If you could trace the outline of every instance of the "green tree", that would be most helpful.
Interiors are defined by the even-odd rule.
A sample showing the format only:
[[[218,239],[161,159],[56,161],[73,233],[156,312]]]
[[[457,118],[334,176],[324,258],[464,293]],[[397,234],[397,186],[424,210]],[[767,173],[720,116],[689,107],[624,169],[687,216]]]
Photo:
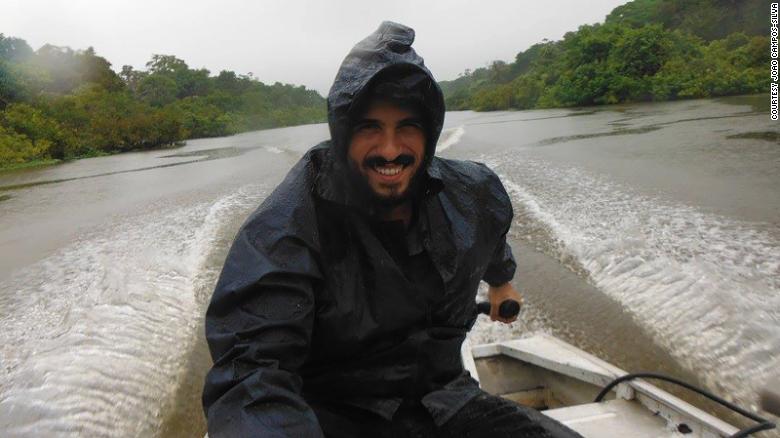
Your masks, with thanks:
[[[178,89],[176,82],[171,77],[160,75],[148,75],[142,79],[138,85],[137,92],[138,96],[144,101],[153,106],[160,107],[172,103],[177,99]]]
[[[37,144],[22,134],[17,133],[0,125],[0,168],[23,163],[43,158],[49,145],[45,140],[37,143]]]
[[[0,113],[0,124],[11,130],[23,135],[36,145],[48,145],[43,151],[47,157],[63,159],[69,154],[75,142],[73,134],[66,129],[56,120],[48,116],[38,109],[23,103],[16,103],[9,106],[4,112]]]
[[[20,62],[29,59],[34,53],[31,47],[23,39],[12,37],[7,37],[0,33],[0,60],[15,62]]]

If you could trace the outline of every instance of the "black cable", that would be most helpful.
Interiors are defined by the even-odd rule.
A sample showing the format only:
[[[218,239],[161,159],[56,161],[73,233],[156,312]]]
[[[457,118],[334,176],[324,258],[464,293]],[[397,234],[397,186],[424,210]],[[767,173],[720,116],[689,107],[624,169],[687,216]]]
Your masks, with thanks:
[[[742,438],[746,437],[752,433],[776,428],[775,424],[728,401],[709,392],[694,386],[688,383],[672,377],[656,373],[633,373],[625,375],[615,379],[603,388],[594,401],[595,402],[601,402],[605,395],[613,388],[622,382],[639,378],[649,378],[662,380],[679,385],[706,397],[713,401],[734,411],[750,419],[759,423],[759,424],[743,429],[732,435],[730,438]]]

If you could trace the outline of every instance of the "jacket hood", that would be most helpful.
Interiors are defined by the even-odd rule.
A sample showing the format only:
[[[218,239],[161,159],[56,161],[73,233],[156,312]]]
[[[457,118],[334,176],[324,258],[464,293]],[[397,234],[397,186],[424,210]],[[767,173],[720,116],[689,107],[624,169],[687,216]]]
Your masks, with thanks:
[[[443,125],[445,108],[442,92],[429,70],[425,67],[423,58],[418,55],[411,46],[415,36],[414,30],[404,25],[384,20],[377,30],[355,45],[341,64],[327,98],[328,116],[332,145],[338,157],[345,158],[351,134],[351,123],[350,110],[360,101],[362,93],[367,92],[374,79],[381,75],[382,79],[399,79],[404,88],[414,89],[422,92],[423,110],[427,119],[425,160],[423,166],[427,167],[435,152],[435,148]]]

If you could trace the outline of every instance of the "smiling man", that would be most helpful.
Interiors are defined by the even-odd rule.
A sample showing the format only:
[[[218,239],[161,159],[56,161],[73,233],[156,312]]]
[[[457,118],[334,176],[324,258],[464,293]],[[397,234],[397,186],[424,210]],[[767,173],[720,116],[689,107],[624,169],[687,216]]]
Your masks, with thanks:
[[[362,118],[355,123],[348,151],[349,161],[353,171],[361,174],[358,183],[366,182],[371,195],[390,205],[403,203],[407,198],[412,180],[420,168],[425,150],[425,134],[422,121],[416,111],[405,110],[389,101],[374,101]]]
[[[480,281],[488,282],[494,320],[511,321],[497,317],[495,310],[506,299],[522,300],[510,282],[516,268],[506,237],[513,216],[510,201],[498,177],[483,164],[443,159],[433,156],[444,118],[443,96],[433,77],[411,46],[415,35],[410,28],[386,21],[378,30],[355,46],[342,64],[328,97],[328,117],[331,139],[314,147],[294,166],[285,179],[242,226],[229,253],[206,316],[206,333],[214,364],[207,377],[203,397],[210,437],[294,437],[577,436],[573,432],[532,410],[482,392],[462,366],[460,347],[476,318],[475,296]]]

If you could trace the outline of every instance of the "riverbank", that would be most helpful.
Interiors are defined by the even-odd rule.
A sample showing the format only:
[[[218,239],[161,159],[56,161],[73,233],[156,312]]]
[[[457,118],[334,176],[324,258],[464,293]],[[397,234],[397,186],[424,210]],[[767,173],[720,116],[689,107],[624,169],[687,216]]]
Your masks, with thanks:
[[[133,149],[122,151],[94,151],[90,153],[66,159],[54,159],[50,158],[33,160],[28,162],[0,165],[0,176],[17,171],[21,171],[29,169],[36,169],[59,165],[63,164],[91,158],[102,157],[121,154],[141,152],[149,152],[169,150],[174,150],[182,147],[186,145],[186,140],[180,142],[164,145],[149,149]]]
[[[52,159],[39,159],[33,161],[21,163],[7,164],[0,167],[0,174],[2,173],[15,171],[27,169],[44,167],[54,165],[62,162],[64,160]]]
[[[325,101],[316,91],[300,86],[278,83],[266,85],[252,76],[223,70],[212,76],[208,70],[190,68],[185,61],[171,55],[153,55],[142,72],[127,65],[118,73],[111,69],[111,64],[92,49],[79,50],[47,44],[35,51],[22,39],[0,34],[0,78],[4,79],[0,92],[0,168],[18,168],[26,163],[38,163],[49,160],[72,160],[80,157],[140,150],[153,150],[189,139],[219,137],[252,130],[319,122],[325,120]]]
[[[603,23],[583,25],[556,41],[544,40],[521,51],[509,62],[497,60],[484,67],[467,70],[456,79],[440,82],[449,110],[476,110],[539,109],[621,103],[657,102],[696,98],[711,98],[764,92],[769,89],[769,37],[765,34],[767,24],[759,17],[765,17],[766,5],[758,0],[727,4],[714,1],[688,2],[680,0],[636,0],[612,10]]]
[[[4,166],[0,165],[0,176],[18,171],[42,168],[59,165],[88,158],[138,152],[174,150],[185,146],[188,141],[201,140],[208,140],[208,138],[199,139],[191,138],[174,144],[161,146],[151,149],[133,149],[124,151],[104,152],[96,152],[66,160],[50,159],[41,159],[30,162]],[[769,95],[765,93],[719,97],[712,100],[731,105],[750,105],[755,113],[769,112]],[[728,138],[741,139],[757,139],[772,142],[780,142],[780,135],[777,131],[767,130],[761,131],[735,134]],[[549,108],[553,110],[565,110],[576,111],[580,114],[587,115],[599,110],[606,111],[619,106],[615,104],[606,104],[588,107],[571,107]],[[239,132],[232,135],[263,131],[262,129],[253,131]],[[518,109],[502,110],[509,113],[523,111]],[[497,112],[501,110],[479,111],[479,113]],[[684,100],[677,100],[681,102],[698,100],[693,98]],[[285,127],[292,128],[302,125],[296,124]],[[270,130],[279,128],[266,128]]]

